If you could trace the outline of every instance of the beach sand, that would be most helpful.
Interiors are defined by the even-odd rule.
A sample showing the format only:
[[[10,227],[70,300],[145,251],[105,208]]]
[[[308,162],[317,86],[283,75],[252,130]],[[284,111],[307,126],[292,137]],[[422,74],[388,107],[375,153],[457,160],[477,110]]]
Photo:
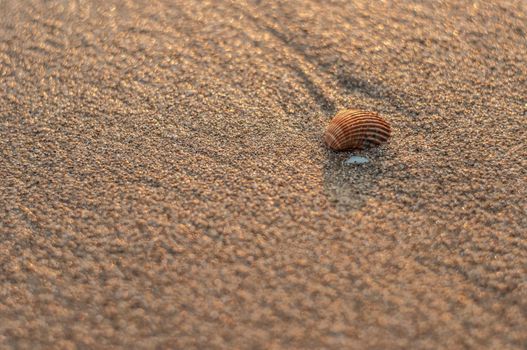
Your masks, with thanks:
[[[527,6],[525,1],[374,1],[58,1],[0,0],[0,348],[19,348],[338,349],[395,349],[526,348],[527,339]],[[392,139],[380,148],[356,152],[333,153],[322,142],[323,129],[334,114],[345,107],[377,111],[392,124]],[[367,165],[347,165],[344,161],[352,154],[369,157]]]

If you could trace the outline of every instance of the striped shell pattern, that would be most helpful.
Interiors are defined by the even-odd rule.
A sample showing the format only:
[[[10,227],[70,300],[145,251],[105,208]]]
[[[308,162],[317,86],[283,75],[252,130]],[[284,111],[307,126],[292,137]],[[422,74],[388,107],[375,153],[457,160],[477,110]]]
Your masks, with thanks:
[[[387,141],[390,136],[391,130],[389,123],[381,117],[375,112],[348,109],[338,112],[328,125],[325,132],[324,139],[326,144],[333,150],[340,151],[355,149],[362,149],[371,146],[375,146]]]

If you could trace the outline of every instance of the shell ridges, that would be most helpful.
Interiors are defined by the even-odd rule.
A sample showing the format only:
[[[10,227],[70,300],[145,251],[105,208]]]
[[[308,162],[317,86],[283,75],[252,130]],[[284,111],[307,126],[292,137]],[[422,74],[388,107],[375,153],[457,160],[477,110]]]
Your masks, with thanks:
[[[389,123],[375,112],[365,111],[361,110],[347,109],[338,112],[328,125],[325,132],[324,139],[326,144],[332,149],[338,151],[357,149],[362,149],[372,145],[379,145],[387,141],[391,134],[391,128]]]

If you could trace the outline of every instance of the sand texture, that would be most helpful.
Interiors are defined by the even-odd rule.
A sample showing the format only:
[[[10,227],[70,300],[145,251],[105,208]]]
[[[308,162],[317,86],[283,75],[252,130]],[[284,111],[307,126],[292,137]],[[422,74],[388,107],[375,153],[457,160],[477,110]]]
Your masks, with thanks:
[[[0,348],[5,349],[454,349],[526,349],[527,341],[527,4],[526,0],[464,1],[332,1],[50,0],[0,0]],[[380,148],[355,153],[371,160],[363,165],[344,164],[351,152],[335,153],[323,146],[323,130],[336,111],[349,107],[377,111],[392,124],[392,139]]]

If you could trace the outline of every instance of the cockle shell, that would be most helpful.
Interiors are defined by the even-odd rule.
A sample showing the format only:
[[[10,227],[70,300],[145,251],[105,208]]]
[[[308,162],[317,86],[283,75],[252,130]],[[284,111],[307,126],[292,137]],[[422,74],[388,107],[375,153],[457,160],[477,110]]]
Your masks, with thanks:
[[[338,112],[328,125],[325,132],[324,139],[326,144],[333,150],[340,151],[355,149],[362,149],[372,145],[378,145],[387,141],[390,136],[391,131],[390,124],[375,112],[349,109]]]

